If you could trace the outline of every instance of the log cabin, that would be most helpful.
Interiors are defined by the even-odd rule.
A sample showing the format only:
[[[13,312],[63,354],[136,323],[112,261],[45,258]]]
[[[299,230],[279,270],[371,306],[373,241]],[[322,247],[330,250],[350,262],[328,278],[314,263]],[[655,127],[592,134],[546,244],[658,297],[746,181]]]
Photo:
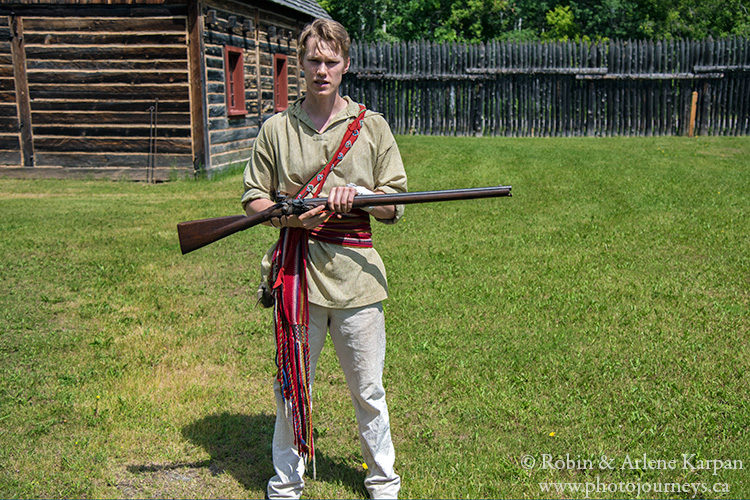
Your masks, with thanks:
[[[202,174],[210,175],[247,160],[261,122],[304,93],[304,81],[296,55],[296,40],[304,25],[318,17],[331,18],[314,0],[0,0],[0,176],[20,178],[96,178],[159,181]]]

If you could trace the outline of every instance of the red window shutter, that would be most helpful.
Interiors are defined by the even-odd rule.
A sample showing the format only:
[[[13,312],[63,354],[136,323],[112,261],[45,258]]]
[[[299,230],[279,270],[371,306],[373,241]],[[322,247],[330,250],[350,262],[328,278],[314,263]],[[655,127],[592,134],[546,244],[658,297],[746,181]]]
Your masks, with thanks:
[[[285,110],[288,106],[288,75],[287,56],[283,54],[274,54],[274,108],[276,112]]]
[[[231,46],[224,46],[225,76],[226,102],[227,116],[243,116],[247,114],[245,107],[244,65],[243,49]]]

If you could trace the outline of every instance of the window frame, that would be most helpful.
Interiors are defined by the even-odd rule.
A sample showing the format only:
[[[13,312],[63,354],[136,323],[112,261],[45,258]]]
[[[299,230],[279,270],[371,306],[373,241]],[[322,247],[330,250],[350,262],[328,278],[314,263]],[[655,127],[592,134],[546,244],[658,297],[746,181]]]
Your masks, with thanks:
[[[226,105],[227,116],[232,117],[246,116],[247,112],[245,105],[244,59],[244,52],[242,48],[228,45],[224,45],[224,63],[225,83]]]
[[[277,112],[283,111],[288,108],[289,95],[288,94],[288,58],[286,54],[275,53],[273,58],[274,92],[274,111]]]

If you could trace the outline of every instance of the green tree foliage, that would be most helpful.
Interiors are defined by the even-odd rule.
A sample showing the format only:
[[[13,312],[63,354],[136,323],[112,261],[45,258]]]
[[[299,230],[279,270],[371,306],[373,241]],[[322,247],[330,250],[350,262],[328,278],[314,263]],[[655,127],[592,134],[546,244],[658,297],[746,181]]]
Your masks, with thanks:
[[[684,0],[670,5],[663,23],[668,34],[679,37],[694,38],[701,38],[709,36],[716,37],[731,35],[750,36],[750,8],[746,0]]]
[[[406,1],[388,0],[376,0],[368,2],[355,2],[340,0],[320,0],[320,4],[336,19],[344,24],[352,37],[357,40],[416,40],[423,39],[437,41],[470,41],[475,42],[496,38],[499,34],[511,29],[513,21],[512,5],[509,0],[410,0]]]
[[[572,10],[569,6],[558,6],[546,13],[546,20],[549,27],[549,31],[543,34],[543,38],[559,40],[566,40],[574,37],[579,34],[579,27],[575,22]]]
[[[345,26],[353,40],[370,41],[392,38],[386,35],[386,26],[395,13],[393,8],[395,3],[391,0],[372,0],[365,2],[334,0],[319,0],[319,4],[335,19]]]
[[[496,39],[546,40],[622,38],[638,39],[657,38],[686,38],[699,39],[711,36],[715,38],[730,35],[750,36],[750,8],[747,0],[371,0],[367,2],[354,2],[350,0],[320,0],[320,4],[336,19],[345,25],[354,39],[364,41],[381,40],[484,41]]]
[[[438,27],[435,33],[435,40],[456,41],[465,41],[475,42],[495,38],[497,34],[507,29],[512,19],[509,2],[505,0],[460,0],[453,3],[450,8],[450,15],[445,25]]]

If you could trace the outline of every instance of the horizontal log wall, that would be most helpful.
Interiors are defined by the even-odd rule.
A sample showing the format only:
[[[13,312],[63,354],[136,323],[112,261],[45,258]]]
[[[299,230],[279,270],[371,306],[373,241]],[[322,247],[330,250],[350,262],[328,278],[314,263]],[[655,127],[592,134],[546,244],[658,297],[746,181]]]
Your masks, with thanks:
[[[20,126],[18,118],[18,110],[16,104],[16,94],[11,46],[11,35],[10,18],[6,16],[0,16],[0,165],[21,165],[20,138]]]
[[[144,6],[59,6],[31,7],[21,11],[33,134],[34,171],[56,177],[86,176],[160,180],[193,173],[187,52],[186,8],[184,4]]]
[[[274,113],[273,76],[273,53],[287,54],[288,59],[288,90],[290,102],[300,96],[299,74],[296,57],[296,39],[299,33],[298,21],[262,9],[244,8],[238,3],[215,0],[203,6],[207,105],[208,109],[208,127],[210,138],[210,171],[222,169],[230,165],[246,161],[249,157],[252,144],[261,123]],[[229,117],[227,113],[223,51],[226,45],[242,48],[244,56],[245,96],[247,114],[243,117]],[[293,33],[291,38],[269,37],[268,26]],[[253,31],[248,31],[243,25],[247,18],[253,22]],[[214,22],[208,22],[208,11],[215,11],[216,18]],[[229,18],[234,17],[235,25],[230,27]]]
[[[297,59],[297,39],[305,23],[266,12],[261,10],[259,37],[259,85],[261,93],[261,106],[260,110],[262,121],[274,114],[274,95],[273,90],[274,84],[273,54],[283,54],[287,55],[288,71],[288,98],[290,104],[301,96],[304,89],[304,82],[301,78],[301,71]],[[291,38],[278,36],[274,37],[269,36],[267,28],[271,25],[291,32]]]
[[[730,38],[713,41],[615,41],[607,43],[536,43],[436,44],[427,42],[354,44],[352,48],[352,67],[341,89],[369,107],[384,113],[395,132],[444,135],[570,136],[639,135],[684,135],[689,133],[693,92],[698,92],[694,129],[696,134],[726,135],[750,133],[750,39]]]

